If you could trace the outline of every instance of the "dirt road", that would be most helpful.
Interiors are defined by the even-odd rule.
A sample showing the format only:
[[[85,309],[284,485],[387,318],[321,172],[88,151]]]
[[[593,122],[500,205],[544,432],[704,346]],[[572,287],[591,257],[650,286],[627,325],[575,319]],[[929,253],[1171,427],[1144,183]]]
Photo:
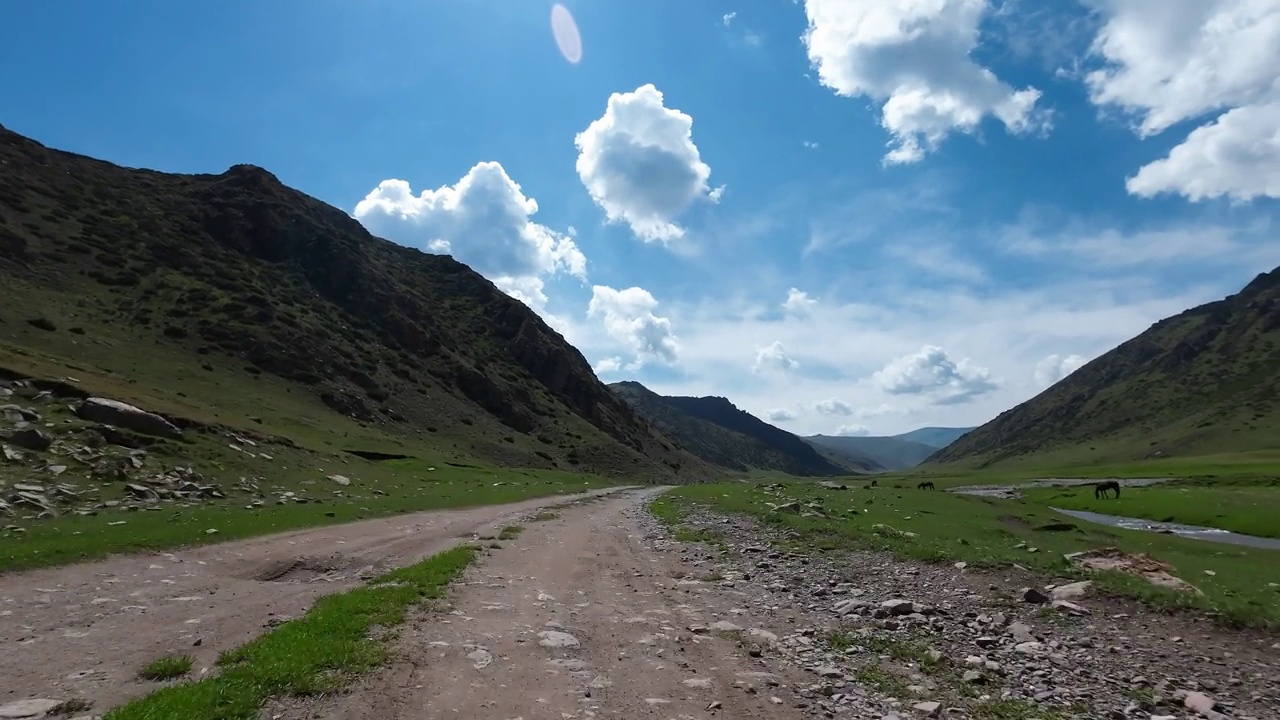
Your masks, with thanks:
[[[189,654],[195,658],[195,676],[211,670],[218,655],[260,635],[271,625],[305,612],[318,597],[347,589],[386,570],[412,563],[541,508],[581,496],[548,497],[504,505],[419,513],[307,530],[168,553],[129,556],[78,565],[0,576],[0,705],[30,697],[88,699],[99,712],[158,687],[135,677],[143,665],[166,654]]]
[[[755,644],[767,645],[774,636],[769,627],[780,619],[762,616],[744,603],[742,593],[683,574],[689,569],[676,554],[654,552],[641,504],[652,490],[614,497],[565,512],[559,519],[529,525],[513,544],[492,554],[472,569],[452,596],[452,611],[443,617],[426,613],[411,621],[397,644],[394,664],[370,677],[350,695],[319,702],[290,701],[268,708],[263,716],[280,720],[310,718],[532,720],[578,718],[789,718],[812,717],[784,688],[814,676],[755,655]]]

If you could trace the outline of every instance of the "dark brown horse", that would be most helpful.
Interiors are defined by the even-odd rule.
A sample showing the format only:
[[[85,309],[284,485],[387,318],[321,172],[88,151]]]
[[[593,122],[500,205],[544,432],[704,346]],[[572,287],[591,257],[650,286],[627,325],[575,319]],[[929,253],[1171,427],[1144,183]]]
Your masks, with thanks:
[[[936,489],[934,483],[931,481],[925,481],[918,484],[917,488],[923,490],[932,490]]]
[[[1110,480],[1095,484],[1095,499],[1106,498],[1108,490],[1114,490],[1116,499],[1120,496],[1120,484],[1114,480]]]

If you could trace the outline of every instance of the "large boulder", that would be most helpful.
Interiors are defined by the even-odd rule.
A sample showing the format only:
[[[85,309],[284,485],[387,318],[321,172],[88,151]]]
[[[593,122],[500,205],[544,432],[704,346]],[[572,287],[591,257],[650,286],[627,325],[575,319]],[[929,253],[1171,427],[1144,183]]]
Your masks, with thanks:
[[[96,397],[89,397],[76,408],[76,415],[85,420],[118,427],[149,435],[173,439],[180,439],[183,435],[178,428],[161,416],[119,401]]]

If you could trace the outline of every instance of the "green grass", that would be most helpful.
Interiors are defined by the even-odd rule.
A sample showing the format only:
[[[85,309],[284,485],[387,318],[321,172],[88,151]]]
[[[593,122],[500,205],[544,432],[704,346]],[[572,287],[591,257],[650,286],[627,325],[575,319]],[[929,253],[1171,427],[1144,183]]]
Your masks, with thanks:
[[[691,504],[723,512],[748,514],[779,530],[796,533],[789,543],[794,550],[818,552],[857,548],[888,551],[907,558],[944,563],[964,561],[974,568],[1006,568],[1015,563],[1049,577],[1085,577],[1063,558],[1064,553],[1114,545],[1130,552],[1145,552],[1174,566],[1177,574],[1204,592],[1202,596],[1156,588],[1140,579],[1117,573],[1101,573],[1093,576],[1100,591],[1135,598],[1157,609],[1189,609],[1209,613],[1225,624],[1280,628],[1280,552],[1192,540],[1165,535],[1095,526],[1066,518],[1037,503],[991,499],[883,486],[842,492],[825,490],[810,483],[794,483],[777,492],[760,485],[730,484],[687,486],[666,493],[651,505],[659,517],[680,519]],[[805,517],[795,513],[772,513],[769,504],[791,499],[823,502],[826,517]],[[1063,521],[1075,523],[1079,529],[1069,532],[1038,531],[1033,528]]]
[[[1177,484],[1166,486],[1123,488],[1120,497],[1101,501],[1094,499],[1092,487],[1028,489],[1020,491],[1029,501],[1069,509],[1218,528],[1261,537],[1280,538],[1280,481],[1274,486],[1217,484]]]
[[[188,720],[255,720],[263,703],[270,698],[313,695],[334,692],[349,684],[355,677],[380,665],[386,658],[386,633],[371,638],[372,630],[392,628],[402,623],[409,609],[423,601],[439,598],[474,558],[474,548],[463,546],[431,557],[419,563],[381,576],[362,588],[322,598],[305,614],[220,657],[221,672],[198,682],[168,687],[109,711],[104,720],[166,720],[173,717]]]
[[[498,536],[498,540],[510,540],[516,538],[524,529],[520,526],[513,525],[504,527],[500,532]]]
[[[139,678],[156,681],[164,681],[178,678],[190,672],[194,662],[190,656],[165,656],[148,663],[139,673]]]
[[[933,480],[939,488],[970,484],[1002,484],[1041,478],[1163,478],[1241,483],[1252,482],[1266,484],[1280,479],[1280,451],[1257,450],[1244,452],[1219,452],[1190,457],[1172,457],[1131,461],[1092,462],[1067,454],[1030,460],[1023,463],[976,469],[953,464],[925,465],[903,472],[877,476],[882,485],[885,481],[915,484],[924,479]]]

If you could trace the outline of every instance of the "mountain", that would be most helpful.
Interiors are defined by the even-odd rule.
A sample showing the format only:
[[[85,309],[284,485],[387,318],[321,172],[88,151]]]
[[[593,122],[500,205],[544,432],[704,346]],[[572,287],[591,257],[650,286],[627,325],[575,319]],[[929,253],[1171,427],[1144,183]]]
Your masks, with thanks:
[[[891,437],[901,440],[918,443],[938,449],[946,447],[965,434],[974,429],[973,427],[954,428],[950,427],[925,427]]]
[[[829,436],[820,434],[803,438],[808,442],[835,454],[836,457],[847,457],[853,459],[870,460],[885,470],[900,470],[917,466],[939,448],[891,436]]]
[[[181,175],[127,168],[46,147],[0,127],[0,279],[5,301],[0,307],[0,365],[23,371],[69,368],[78,376],[170,410],[229,424],[257,423],[324,444],[396,438],[507,466],[572,469],[634,479],[701,480],[718,472],[668,440],[599,381],[584,357],[532,311],[471,269],[447,256],[431,255],[374,237],[345,212],[283,185],[265,169],[239,164],[218,175]]]
[[[1035,397],[1007,411],[933,455],[928,463],[962,463],[979,466],[1019,462],[1045,464],[1101,463],[1155,457],[1170,457],[1280,449],[1280,298],[1280,270],[1260,274],[1239,293],[1159,321],[1143,333],[1091,361]]]
[[[839,461],[826,457],[799,437],[767,423],[740,409],[723,397],[699,397],[661,396],[633,380],[610,384],[610,388],[661,431],[700,458],[714,465],[736,471],[763,470],[778,471],[800,476],[834,476],[880,469],[869,459]]]

